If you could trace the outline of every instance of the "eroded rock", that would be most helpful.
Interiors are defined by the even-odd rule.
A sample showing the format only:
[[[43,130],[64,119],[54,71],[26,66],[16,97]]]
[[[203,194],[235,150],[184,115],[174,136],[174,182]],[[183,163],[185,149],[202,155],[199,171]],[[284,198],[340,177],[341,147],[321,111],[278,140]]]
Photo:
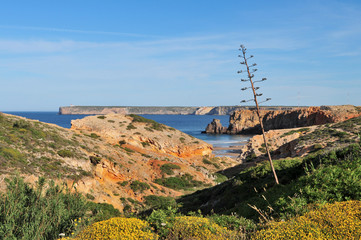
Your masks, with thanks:
[[[344,105],[340,106],[327,106],[315,107],[301,108],[290,110],[260,110],[260,114],[265,130],[293,128],[304,127],[329,123],[334,123],[344,121],[361,115],[359,108],[351,105]],[[229,127],[225,133],[230,134],[255,133],[260,133],[260,126],[257,114],[255,110],[244,109],[244,110],[235,111],[230,117]]]
[[[208,124],[206,128],[205,133],[212,134],[222,134],[227,132],[227,127],[223,126],[222,125],[219,119],[213,119],[213,121],[209,124]]]

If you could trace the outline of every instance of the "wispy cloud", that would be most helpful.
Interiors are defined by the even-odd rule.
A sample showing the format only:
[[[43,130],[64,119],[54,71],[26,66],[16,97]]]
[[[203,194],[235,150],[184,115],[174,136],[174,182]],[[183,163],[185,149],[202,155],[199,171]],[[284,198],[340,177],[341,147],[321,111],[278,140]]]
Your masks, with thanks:
[[[317,20],[308,20],[308,25],[300,25],[295,26],[288,24],[263,29],[259,28],[245,30],[241,32],[218,32],[185,34],[177,36],[154,36],[142,34],[24,26],[11,26],[1,25],[0,29],[12,29],[16,30],[120,36],[106,41],[102,38],[79,38],[86,40],[81,41],[69,34],[63,34],[62,40],[50,40],[45,37],[37,39],[15,38],[0,39],[0,57],[1,80],[8,83],[0,89],[0,96],[14,96],[26,98],[18,101],[27,102],[34,98],[32,94],[38,94],[36,104],[44,102],[44,98],[52,95],[57,97],[50,100],[57,106],[66,104],[64,98],[74,104],[84,104],[125,105],[143,104],[162,105],[227,105],[238,104],[242,96],[240,90],[241,86],[236,73],[240,66],[237,57],[239,44],[245,44],[260,66],[259,76],[266,77],[270,80],[261,86],[264,94],[273,99],[272,104],[296,104],[299,99],[301,105],[334,104],[344,104],[345,89],[340,93],[338,81],[345,70],[338,70],[337,56],[354,57],[361,56],[361,49],[355,44],[361,37],[361,30],[358,24],[350,24],[345,27],[331,27],[323,20],[324,26],[317,27]],[[332,19],[338,19],[346,25],[359,17],[345,18],[332,11]],[[352,69],[354,77],[347,82],[355,81],[360,70]],[[355,86],[350,93],[358,96],[359,87]],[[22,86],[21,95],[17,91],[18,86]],[[348,44],[351,37],[353,44]],[[328,16],[324,11],[323,17]],[[27,89],[34,89],[33,93]]]
[[[159,37],[159,36],[140,34],[133,33],[115,32],[107,31],[87,30],[74,29],[58,28],[39,27],[31,26],[22,26],[4,25],[0,25],[0,29],[5,29],[26,30],[38,31],[55,32],[60,32],[73,33],[84,34],[105,35],[121,36],[134,37],[139,37],[143,38],[147,37]]]

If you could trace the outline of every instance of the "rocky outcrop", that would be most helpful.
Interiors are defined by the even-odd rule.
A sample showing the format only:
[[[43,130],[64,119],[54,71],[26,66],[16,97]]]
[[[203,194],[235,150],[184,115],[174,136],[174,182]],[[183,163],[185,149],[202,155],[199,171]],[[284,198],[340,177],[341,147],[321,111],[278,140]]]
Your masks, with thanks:
[[[204,133],[213,134],[222,134],[227,132],[227,127],[223,126],[222,125],[219,119],[213,119],[213,121],[209,124],[208,124]]]
[[[312,107],[289,110],[260,110],[260,113],[263,124],[266,131],[273,129],[280,129],[302,127],[338,122],[353,118],[361,115],[359,108],[351,105],[346,105],[342,106],[330,106]],[[230,117],[230,122],[226,133],[231,134],[254,133],[259,133],[260,129],[259,120],[256,111],[245,109],[243,110],[235,111]]]
[[[72,126],[71,130],[81,131],[95,134],[113,145],[121,143],[129,147],[151,151],[158,153],[170,154],[179,157],[189,157],[209,155],[212,153],[212,145],[188,135],[175,129],[162,124],[157,123],[151,120],[139,117],[138,115],[136,121],[133,117],[128,115],[110,114],[111,115],[99,116],[91,116],[71,121]]]
[[[265,135],[267,140],[267,144],[272,154],[273,157],[282,158],[289,157],[302,156],[307,153],[307,149],[302,149],[297,150],[295,147],[298,141],[295,141],[302,136],[311,133],[315,130],[316,126],[312,126],[308,128],[297,128],[287,129],[271,130],[266,132]],[[238,159],[242,160],[253,160],[250,158],[254,158],[262,156],[266,154],[266,151],[264,142],[263,135],[254,135],[248,142],[246,145],[242,146]]]
[[[271,152],[272,158],[275,159],[292,157],[303,157],[311,152],[315,152],[321,150],[325,152],[336,149],[345,147],[352,143],[359,143],[360,139],[359,135],[361,128],[361,115],[348,121],[343,121],[336,123],[317,125],[307,127],[286,129],[269,130],[265,133],[268,148]],[[243,161],[250,162],[254,160],[259,161],[267,158],[264,140],[262,135],[254,135],[240,150],[239,161]],[[345,117],[339,114],[340,119],[345,118]],[[343,112],[346,109],[342,109]]]

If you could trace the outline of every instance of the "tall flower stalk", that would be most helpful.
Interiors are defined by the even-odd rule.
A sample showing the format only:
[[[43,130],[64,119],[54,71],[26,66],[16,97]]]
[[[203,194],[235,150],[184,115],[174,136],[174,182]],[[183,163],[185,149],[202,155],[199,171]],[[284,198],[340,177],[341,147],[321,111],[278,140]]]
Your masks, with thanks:
[[[261,78],[263,79],[257,81],[253,81],[254,75],[253,73],[257,71],[256,67],[255,69],[254,67],[258,64],[254,63],[250,65],[249,66],[248,61],[249,59],[253,58],[253,55],[250,55],[247,59],[246,54],[246,49],[244,45],[240,45],[240,50],[242,54],[238,56],[243,60],[239,63],[246,66],[246,70],[241,70],[237,72],[240,73],[245,73],[248,75],[248,79],[241,79],[242,82],[250,82],[251,86],[242,88],[241,90],[244,91],[251,88],[253,93],[253,99],[247,100],[242,100],[241,103],[249,102],[250,101],[254,101],[256,106],[256,110],[260,125],[266,150],[267,154],[270,164],[275,180],[276,184],[279,184],[278,178],[274,167],[270,152],[268,146],[263,125],[263,122],[261,117],[260,114],[259,106],[257,98],[263,95],[262,93],[257,93],[256,91],[260,88],[254,86],[254,83],[258,82],[262,82],[268,79],[264,78]],[[271,100],[271,98],[266,98],[265,102]]]

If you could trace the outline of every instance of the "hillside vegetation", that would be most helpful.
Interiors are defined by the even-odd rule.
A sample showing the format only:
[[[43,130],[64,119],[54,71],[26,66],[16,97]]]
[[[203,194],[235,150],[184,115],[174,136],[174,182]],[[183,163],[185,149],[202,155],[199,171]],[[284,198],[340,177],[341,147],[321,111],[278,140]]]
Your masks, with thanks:
[[[26,182],[35,183],[39,176],[54,180],[58,184],[65,183],[69,186],[73,186],[88,199],[95,202],[112,204],[116,209],[134,212],[147,207],[146,200],[148,196],[176,197],[184,193],[216,184],[218,175],[213,174],[218,170],[234,165],[235,161],[225,161],[211,156],[212,146],[175,129],[145,118],[135,115],[111,115],[93,116],[74,121],[72,129],[65,129],[57,126],[6,114],[0,114],[0,179],[17,175],[24,177]],[[204,159],[212,161],[211,165],[203,163]],[[4,183],[0,189],[5,190]]]
[[[206,181],[202,181],[196,171],[203,172],[207,176],[216,176],[215,171],[221,173],[225,165],[211,158],[200,157],[195,163],[209,168],[207,173],[198,166],[185,170],[189,160],[168,155],[158,172],[149,183],[139,179],[116,181],[118,191],[109,196],[139,207],[137,212],[124,209],[123,214],[108,204],[95,204],[89,201],[92,193],[84,191],[80,184],[57,186],[49,181],[36,178],[37,184],[29,185],[17,177],[11,177],[10,173],[15,168],[22,176],[29,177],[28,171],[19,169],[37,161],[44,154],[53,154],[44,150],[34,153],[31,146],[41,145],[35,148],[45,149],[53,140],[47,135],[37,138],[38,134],[32,133],[32,127],[47,133],[54,126],[30,121],[30,127],[23,126],[24,122],[16,122],[24,119],[1,114],[1,159],[4,163],[3,176],[7,176],[7,190],[1,195],[0,208],[0,236],[4,239],[25,238],[30,235],[32,239],[55,239],[63,232],[68,239],[120,239],[125,236],[136,239],[348,239],[357,239],[360,235],[361,217],[359,213],[361,208],[361,156],[360,135],[361,117],[356,118],[340,123],[320,126],[311,131],[305,131],[292,141],[300,146],[307,146],[308,151],[302,156],[279,158],[273,161],[281,184],[276,186],[269,166],[261,156],[249,158],[245,168],[230,179],[216,185],[205,188]],[[89,168],[75,168],[72,174],[63,173],[66,179],[73,179],[75,175],[82,180],[94,178],[101,184],[106,178],[104,165],[116,169],[115,163],[126,165],[115,157],[111,162],[105,156],[112,157],[118,154],[130,161],[147,154],[158,157],[165,156],[154,150],[145,152],[150,145],[138,143],[138,137],[122,136],[118,139],[114,138],[111,133],[91,128],[77,130],[60,130],[59,133],[74,144],[74,149],[67,143],[53,150],[54,159],[62,160],[60,171],[64,167],[76,166],[69,160],[79,156],[79,162],[84,161]],[[124,129],[131,124],[137,128],[128,130],[134,135],[137,130],[151,127],[154,123],[128,115]],[[175,199],[161,191],[178,191],[181,185],[182,193],[199,190]],[[95,121],[105,121],[110,124],[120,124],[116,118],[105,116],[102,118],[95,117]],[[131,190],[137,196],[142,196],[141,201],[121,195]],[[39,167],[32,170],[49,178],[54,175],[48,174]],[[111,152],[106,153],[107,147],[119,149],[113,156]],[[20,139],[16,141],[4,140],[9,138],[11,134]],[[36,235],[35,226],[43,226],[40,234]],[[116,146],[111,144],[114,139],[118,141],[125,140]],[[75,155],[70,156],[60,150],[68,150]],[[186,135],[183,141],[178,138],[179,143],[189,141]],[[98,145],[97,154],[90,151]],[[137,167],[141,166],[142,161],[135,160]],[[27,146],[22,137],[32,143]],[[93,174],[88,176],[80,170]],[[83,144],[93,142],[92,146]],[[165,131],[166,127],[160,127]]]

